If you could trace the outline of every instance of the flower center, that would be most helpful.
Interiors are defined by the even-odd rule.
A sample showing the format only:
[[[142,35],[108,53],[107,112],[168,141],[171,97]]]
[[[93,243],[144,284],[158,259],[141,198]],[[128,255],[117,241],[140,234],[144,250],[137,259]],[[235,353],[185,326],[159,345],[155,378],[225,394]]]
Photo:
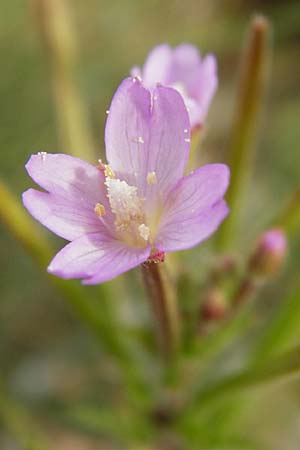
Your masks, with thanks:
[[[131,244],[139,246],[143,246],[148,242],[150,235],[150,228],[145,224],[144,203],[144,199],[138,196],[137,187],[129,185],[128,183],[119,179],[107,176],[106,179],[105,184],[107,188],[107,194],[112,212],[115,214],[115,227],[117,232],[120,236],[120,238]]]

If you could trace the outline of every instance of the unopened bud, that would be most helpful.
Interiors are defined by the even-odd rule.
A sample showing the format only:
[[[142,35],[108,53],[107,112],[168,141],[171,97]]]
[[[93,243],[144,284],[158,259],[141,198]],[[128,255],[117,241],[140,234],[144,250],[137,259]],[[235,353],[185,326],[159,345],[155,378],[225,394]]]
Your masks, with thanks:
[[[216,288],[212,288],[207,291],[204,297],[201,310],[201,315],[204,320],[207,321],[219,320],[219,319],[223,318],[227,311],[227,303],[223,293],[220,289]]]
[[[271,275],[279,271],[285,258],[287,251],[287,242],[285,233],[280,228],[269,230],[262,234],[257,243],[249,262],[249,269],[254,275],[265,276]]]

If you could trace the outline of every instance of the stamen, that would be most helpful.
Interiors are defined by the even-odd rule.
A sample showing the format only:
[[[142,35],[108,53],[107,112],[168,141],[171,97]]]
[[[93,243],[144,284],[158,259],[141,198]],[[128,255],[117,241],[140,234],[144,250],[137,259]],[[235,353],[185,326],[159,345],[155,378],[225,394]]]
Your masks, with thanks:
[[[104,173],[107,178],[115,178],[115,174],[111,167],[109,165],[105,165],[105,168]]]
[[[111,178],[115,178],[115,174],[111,167],[107,164],[103,164],[101,159],[98,160],[99,165],[98,167],[100,171],[104,173],[105,177]]]
[[[103,217],[106,213],[104,205],[103,205],[99,203],[98,202],[95,206],[94,210],[95,214],[99,217]]]
[[[103,164],[101,159],[99,159],[98,162],[98,169],[102,172],[104,173],[105,168],[105,164]]]
[[[147,183],[150,185],[156,184],[157,183],[157,179],[155,171],[154,171],[147,173]]]

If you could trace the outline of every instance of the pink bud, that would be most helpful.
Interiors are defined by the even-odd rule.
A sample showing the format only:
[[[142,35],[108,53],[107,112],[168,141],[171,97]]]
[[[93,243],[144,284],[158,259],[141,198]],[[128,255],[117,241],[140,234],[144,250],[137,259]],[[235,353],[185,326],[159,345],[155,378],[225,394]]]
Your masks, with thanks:
[[[285,232],[278,228],[279,229],[272,229],[265,232],[259,238],[254,251],[249,262],[249,268],[253,274],[264,276],[271,275],[279,271],[285,258],[287,251],[287,242]]]
[[[228,305],[221,290],[217,288],[211,288],[204,296],[201,311],[203,319],[206,321],[218,320],[224,317],[227,311]]]

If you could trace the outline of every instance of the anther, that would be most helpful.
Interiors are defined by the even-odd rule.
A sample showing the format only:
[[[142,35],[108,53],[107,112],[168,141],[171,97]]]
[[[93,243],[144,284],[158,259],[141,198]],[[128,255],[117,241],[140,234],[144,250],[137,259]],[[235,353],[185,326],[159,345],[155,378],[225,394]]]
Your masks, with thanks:
[[[111,167],[109,165],[105,165],[105,168],[104,173],[107,178],[115,178],[115,174]]]
[[[155,171],[154,171],[147,173],[147,183],[150,185],[156,184],[157,183],[157,179]]]
[[[111,178],[115,178],[115,174],[111,167],[107,164],[103,164],[100,158],[98,161],[98,169],[102,172],[104,173],[105,177]]]
[[[103,217],[105,214],[106,213],[104,205],[103,205],[99,203],[98,202],[95,206],[94,210],[95,214],[99,217]]]

